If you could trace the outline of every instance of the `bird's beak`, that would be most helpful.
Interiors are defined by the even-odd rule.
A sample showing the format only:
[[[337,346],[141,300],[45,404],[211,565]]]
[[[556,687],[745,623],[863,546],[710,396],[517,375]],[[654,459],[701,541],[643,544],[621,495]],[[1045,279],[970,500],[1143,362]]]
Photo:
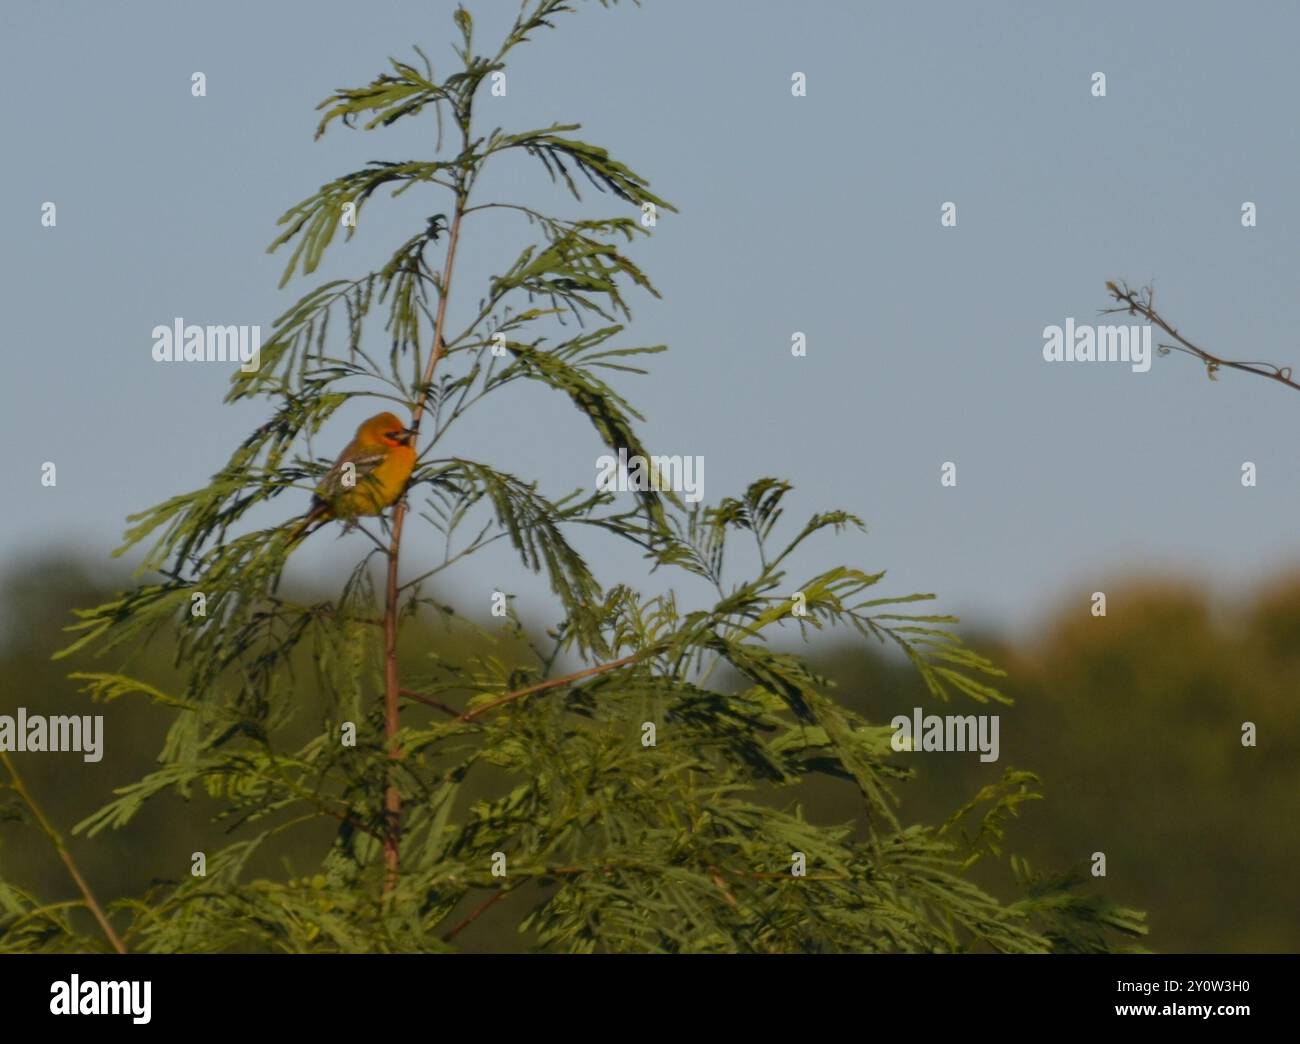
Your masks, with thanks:
[[[410,445],[414,439],[417,433],[414,429],[406,428],[407,429],[402,429],[400,437],[398,440],[401,445]]]

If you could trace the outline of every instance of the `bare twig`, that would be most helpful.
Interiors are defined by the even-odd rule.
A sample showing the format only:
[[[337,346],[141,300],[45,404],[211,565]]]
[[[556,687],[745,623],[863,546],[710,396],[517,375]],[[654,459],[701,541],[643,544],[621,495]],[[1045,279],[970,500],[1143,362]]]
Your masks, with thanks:
[[[509,888],[501,888],[478,906],[456,925],[442,936],[443,942],[449,942],[460,932],[467,927],[494,905],[513,890]]]
[[[442,702],[423,695],[413,690],[403,688],[399,690],[399,695],[435,708],[452,717],[459,717],[460,711]]]
[[[1127,313],[1131,315],[1141,316],[1171,337],[1174,343],[1161,343],[1157,346],[1162,352],[1177,351],[1193,356],[1205,364],[1208,376],[1214,380],[1219,369],[1226,368],[1239,370],[1268,378],[1300,392],[1300,384],[1292,379],[1292,368],[1259,361],[1231,360],[1217,356],[1196,345],[1186,338],[1156,311],[1153,304],[1154,291],[1150,286],[1135,291],[1125,283],[1112,282],[1106,284],[1107,289],[1115,300],[1120,303],[1119,307],[1104,309],[1103,314]]]
[[[26,787],[7,752],[0,751],[0,758],[11,778],[14,789],[32,812],[40,828],[55,848],[85,900],[86,905],[94,916],[115,951],[120,954],[128,953],[125,946],[108,920],[85,879],[80,872],[62,837],[46,816]]]

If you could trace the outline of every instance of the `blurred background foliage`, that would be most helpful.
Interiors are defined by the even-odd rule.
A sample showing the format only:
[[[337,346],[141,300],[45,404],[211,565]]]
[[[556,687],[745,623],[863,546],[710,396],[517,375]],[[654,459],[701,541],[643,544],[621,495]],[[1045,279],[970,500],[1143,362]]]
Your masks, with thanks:
[[[1014,643],[966,621],[968,641],[1010,672],[1003,687],[1016,703],[1000,710],[1000,762],[982,765],[975,754],[901,754],[918,775],[899,789],[901,822],[939,822],[1010,767],[1039,774],[1046,800],[1026,803],[1005,844],[1041,872],[1085,864],[1096,850],[1107,854],[1106,894],[1113,901],[1148,912],[1151,950],[1195,952],[1300,952],[1300,903],[1295,902],[1293,874],[1300,861],[1300,733],[1295,679],[1300,661],[1300,574],[1292,574],[1241,603],[1227,607],[1194,583],[1135,577],[1108,588],[1108,616],[1093,618],[1087,595],[1075,595],[1033,633]],[[152,767],[169,719],[165,710],[132,700],[94,707],[66,675],[90,662],[53,662],[72,608],[97,604],[129,580],[123,573],[106,574],[71,554],[51,554],[10,568],[0,581],[1,713],[104,713],[106,738],[103,762],[87,765],[77,753],[15,755],[27,784],[61,830],[101,901],[144,893],[152,883],[188,875],[191,852],[216,849],[226,827],[211,820],[201,794],[186,804],[173,796],[151,803],[128,828],[88,840],[71,834],[71,826],[107,802],[112,788],[138,779]],[[972,712],[972,705],[934,705],[909,665],[829,637],[811,650],[811,660],[837,682],[842,702],[882,723],[919,705],[928,713]],[[53,850],[34,831],[0,820],[0,875],[51,900],[74,897],[73,887]],[[852,786],[826,778],[811,785],[805,814],[814,823],[858,821],[862,800]],[[515,951],[528,945],[513,929],[519,918],[507,900],[458,941],[469,951]],[[250,872],[287,877],[314,867],[333,830],[322,823],[319,838],[295,834],[302,851],[282,850],[251,865]],[[143,651],[135,673],[164,684],[175,676],[169,650],[160,645]],[[403,645],[403,662],[448,645],[447,633],[410,627]],[[974,870],[981,885],[1008,899],[1006,869],[988,861]],[[300,673],[303,735],[318,731],[307,670]],[[1258,747],[1244,749],[1239,738],[1245,720],[1258,726]],[[461,630],[457,655],[468,653]],[[510,657],[509,638],[496,653]]]

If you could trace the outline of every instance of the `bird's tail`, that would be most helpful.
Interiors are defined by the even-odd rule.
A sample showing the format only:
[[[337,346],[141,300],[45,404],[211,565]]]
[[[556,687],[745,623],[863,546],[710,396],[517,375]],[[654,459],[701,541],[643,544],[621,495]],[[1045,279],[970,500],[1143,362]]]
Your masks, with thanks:
[[[330,511],[328,505],[324,503],[316,503],[298,522],[298,524],[290,534],[286,543],[286,551],[293,548],[320,525],[329,520]]]

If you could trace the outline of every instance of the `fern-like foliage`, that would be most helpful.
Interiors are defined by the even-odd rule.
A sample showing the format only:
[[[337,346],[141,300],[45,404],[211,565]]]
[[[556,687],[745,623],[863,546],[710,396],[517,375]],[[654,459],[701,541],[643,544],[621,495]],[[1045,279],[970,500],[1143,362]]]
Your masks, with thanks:
[[[647,230],[637,216],[674,209],[625,163],[574,136],[578,125],[479,133],[474,97],[515,48],[574,9],[568,0],[527,0],[499,49],[480,55],[468,11],[455,12],[457,70],[440,79],[422,50],[362,87],[338,89],[322,102],[318,136],[339,125],[368,131],[432,116],[439,150],[432,158],[373,163],[333,180],[285,212],[272,249],[288,250],[284,279],[314,274],[325,252],[354,236],[340,218],[389,192],[442,194],[435,213],[378,271],[312,286],[277,320],[256,372],[236,374],[229,398],[266,401],[267,417],[206,484],[133,517],[123,549],[142,548],[147,582],[79,615],[65,656],[93,651],[118,666],[75,674],[93,700],[147,699],[172,722],[156,767],[75,827],[90,838],[122,827],[163,794],[207,795],[229,842],[207,855],[205,876],[184,873],[112,908],[127,948],[145,951],[430,951],[456,948],[504,903],[527,946],[556,951],[1105,951],[1143,932],[1140,916],[1081,893],[1075,877],[1038,878],[1017,861],[1023,892],[1008,904],[975,885],[969,873],[975,861],[1004,858],[1005,824],[1036,791],[1032,774],[1013,771],[939,828],[905,823],[897,793],[910,774],[890,745],[891,730],[837,702],[831,683],[790,649],[791,638],[844,629],[905,654],[935,698],[998,702],[997,669],[953,634],[954,618],[922,610],[929,595],[889,595],[883,572],[842,566],[806,576],[792,570],[804,544],[863,527],[858,517],[833,509],[791,525],[791,485],[760,477],[740,497],[689,507],[668,494],[553,493],[456,443],[457,422],[488,396],[517,381],[537,385],[538,409],[578,412],[605,449],[647,455],[638,413],[615,387],[663,346],[623,345],[631,293],[656,291],[626,251]],[[431,537],[404,547],[395,602],[377,574],[399,550],[387,522],[333,597],[314,603],[285,597],[279,581],[292,548],[284,528],[252,529],[249,513],[274,500],[285,518],[330,464],[307,449],[342,403],[358,395],[404,404],[423,420],[408,523]],[[482,643],[477,626],[426,592],[496,541],[548,581],[559,616],[543,640],[526,633],[512,613]],[[464,330],[441,329],[457,237],[471,243],[476,219],[490,212],[527,222],[539,239],[501,267]],[[608,217],[559,218],[475,193],[482,170],[514,155],[535,161],[581,205],[592,191],[625,211]],[[103,945],[74,931],[65,914],[0,881],[0,950],[86,949]],[[679,579],[654,598],[597,580],[580,548],[591,528],[618,536],[648,567]],[[401,727],[385,716],[392,656],[384,635],[417,619],[438,621],[451,640],[441,653],[401,657]],[[333,828],[314,868],[281,880],[251,871],[253,858],[323,820]],[[825,824],[808,818],[804,789],[821,775],[856,786],[864,813],[859,823]],[[183,680],[174,690],[133,676],[130,657],[150,643],[170,643]],[[385,869],[385,844],[401,845],[396,878]],[[302,741],[304,701],[320,715]],[[806,858],[807,875],[791,875],[792,853]]]

